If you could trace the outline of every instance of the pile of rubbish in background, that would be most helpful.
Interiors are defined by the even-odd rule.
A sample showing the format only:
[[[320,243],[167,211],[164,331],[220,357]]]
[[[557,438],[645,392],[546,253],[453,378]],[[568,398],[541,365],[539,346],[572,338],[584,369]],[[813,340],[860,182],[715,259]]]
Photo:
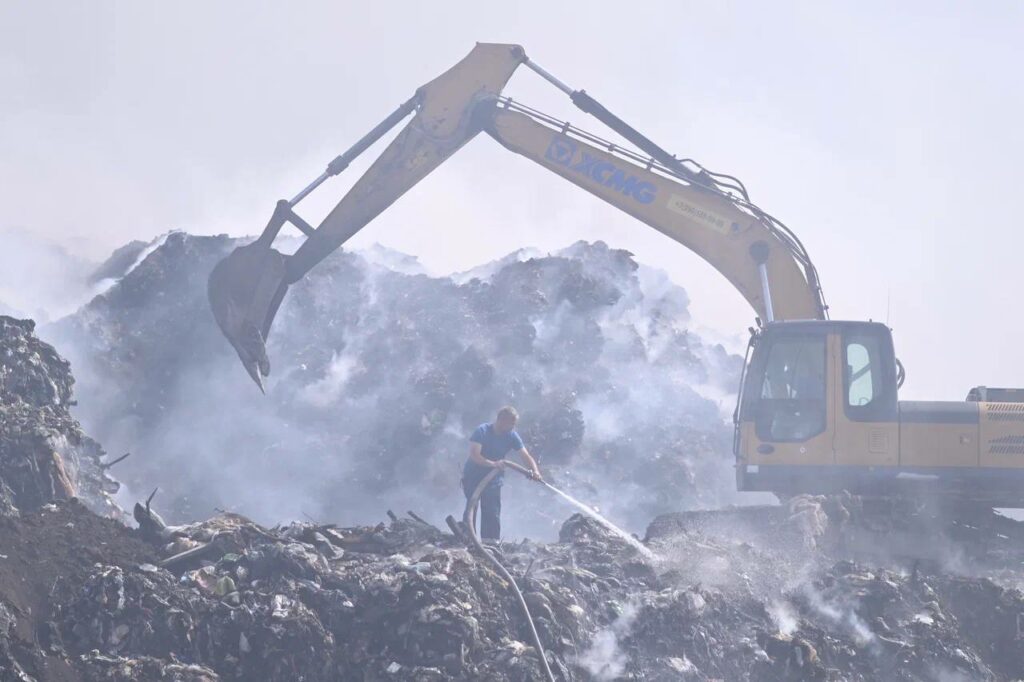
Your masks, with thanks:
[[[266,525],[306,517],[365,523],[378,518],[382,507],[415,508],[436,524],[462,501],[458,480],[470,433],[504,404],[513,403],[521,412],[520,432],[550,479],[575,496],[594,504],[637,533],[658,513],[734,502],[730,427],[726,422],[742,359],[690,329],[687,293],[661,273],[638,265],[628,252],[581,242],[551,255],[520,252],[467,273],[444,278],[423,275],[415,259],[382,248],[333,254],[290,290],[268,341],[273,366],[266,397],[254,388],[214,323],[206,296],[206,279],[213,265],[240,243],[235,239],[172,233],[149,245],[129,244],[102,268],[105,292],[72,316],[42,330],[73,362],[81,393],[89,398],[75,411],[90,433],[111,450],[138,453],[117,468],[119,478],[137,497],[160,485],[164,514],[178,524],[207,517],[218,507],[243,513]],[[562,519],[507,495],[509,533],[554,539]]]

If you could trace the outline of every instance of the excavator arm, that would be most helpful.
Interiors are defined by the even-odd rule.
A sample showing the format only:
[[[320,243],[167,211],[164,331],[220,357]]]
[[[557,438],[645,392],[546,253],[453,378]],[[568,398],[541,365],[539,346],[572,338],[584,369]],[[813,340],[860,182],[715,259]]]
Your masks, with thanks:
[[[425,86],[349,150],[331,162],[323,174],[290,201],[280,201],[262,235],[254,243],[238,248],[216,266],[210,276],[208,294],[216,321],[260,389],[270,369],[264,342],[289,284],[294,283],[480,132],[486,132],[506,148],[526,157],[651,226],[700,255],[728,279],[764,320],[825,319],[826,308],[815,270],[801,244],[786,227],[751,203],[739,181],[674,158],[581,91],[574,91],[529,60],[518,45],[478,44],[466,58]],[[567,93],[578,107],[602,121],[650,156],[622,148],[501,96],[501,91],[517,67],[524,64]],[[295,213],[294,206],[414,111],[412,119],[316,229]],[[292,256],[285,256],[271,247],[285,223],[292,223],[309,237]]]

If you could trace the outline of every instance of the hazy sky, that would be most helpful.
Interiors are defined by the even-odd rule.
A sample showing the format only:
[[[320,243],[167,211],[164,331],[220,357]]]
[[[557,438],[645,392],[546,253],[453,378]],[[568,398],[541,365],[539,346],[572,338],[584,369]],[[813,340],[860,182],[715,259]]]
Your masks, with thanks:
[[[1020,193],[1024,106],[1019,69],[1024,60],[1024,3],[952,3],[524,2],[506,3],[21,2],[6,0],[0,10],[0,229],[20,229],[56,240],[92,259],[133,238],[146,239],[170,229],[242,235],[259,232],[277,199],[290,196],[416,89],[468,53],[475,41],[520,42],[532,58],[568,83],[589,92],[667,149],[743,178],[756,202],[788,224],[801,237],[818,266],[834,318],[890,320],[909,378],[903,397],[959,399],[975,384],[1024,386],[1024,365],[1017,352],[1024,325],[1016,297],[1024,242],[1011,198]],[[360,234],[353,245],[377,242],[414,254],[435,273],[463,269],[526,245],[551,250],[580,239],[604,239],[667,271],[690,291],[696,322],[727,333],[743,332],[753,315],[724,279],[679,245],[481,136]],[[601,135],[608,132],[525,69],[513,79],[507,93]],[[299,210],[316,223],[366,164],[327,185]]]

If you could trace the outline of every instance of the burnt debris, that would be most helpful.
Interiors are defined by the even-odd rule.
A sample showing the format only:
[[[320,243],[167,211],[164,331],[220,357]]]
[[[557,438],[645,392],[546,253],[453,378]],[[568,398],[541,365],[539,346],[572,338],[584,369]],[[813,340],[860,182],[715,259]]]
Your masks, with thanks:
[[[267,529],[231,512],[169,530],[130,530],[71,501],[0,522],[0,669],[38,680],[471,680],[526,681],[540,678],[539,661],[522,612],[501,573],[458,538],[408,514],[374,526],[348,528],[304,521]],[[1024,595],[1004,579],[961,575],[923,562],[915,573],[896,561],[887,567],[841,554],[834,515],[819,534],[787,506],[768,513],[724,512],[718,516],[662,519],[647,542],[660,558],[651,563],[629,544],[586,517],[573,516],[563,526],[559,543],[504,543],[493,549],[521,589],[556,680],[1014,680],[1024,668]],[[737,537],[707,532],[732,514]],[[207,550],[169,565],[165,561],[199,546]],[[775,532],[753,542],[739,538],[759,530]],[[855,510],[846,524],[874,524]]]
[[[178,450],[160,435],[197,399],[188,428],[208,438],[200,411],[235,395],[204,344],[221,341],[200,323],[182,329],[201,302],[175,296],[202,286],[191,259],[217,259],[230,240],[170,235],[53,336],[87,334],[86,346],[76,347],[89,389],[83,398],[112,411],[109,423],[153,446],[156,455],[132,440],[135,457],[105,457],[68,411],[73,405],[70,367],[26,322],[0,317],[0,681],[496,680],[522,682],[541,678],[527,612],[555,680],[736,681],[996,680],[1024,678],[1024,526],[989,510],[936,508],[916,503],[801,495],[778,505],[675,512],[654,517],[643,541],[654,557],[587,517],[549,508],[558,540],[468,547],[466,539],[430,522],[440,514],[459,514],[450,465],[463,453],[436,454],[456,442],[469,408],[464,395],[516,391],[535,408],[536,443],[551,443],[545,467],[585,497],[612,480],[623,500],[616,513],[646,491],[634,519],[653,512],[713,502],[730,484],[717,478],[725,445],[716,405],[685,393],[686,382],[713,383],[734,362],[670,320],[684,318],[686,298],[631,279],[638,271],[629,255],[600,245],[577,245],[563,254],[495,263],[487,271],[440,281],[341,253],[283,314],[292,320],[280,329],[283,379],[248,417],[269,419],[277,426],[222,452],[196,435]],[[605,421],[629,397],[629,383],[611,370],[581,371],[617,357],[633,373],[655,366],[647,411],[617,430]],[[205,513],[220,501],[279,506],[297,488],[309,491],[295,520],[263,526],[236,512]],[[388,522],[327,522],[368,514],[368,499],[408,491],[408,507],[424,513],[387,514]],[[109,499],[116,485],[107,474],[127,472],[140,499],[131,524]],[[210,373],[214,404],[190,392],[190,375]],[[299,457],[324,480],[308,489],[309,479],[287,480]],[[324,433],[276,449],[258,439]],[[284,479],[280,487],[247,475],[254,468]],[[385,420],[350,395],[379,401]]]
[[[119,486],[107,473],[103,461],[105,454],[99,444],[84,434],[77,420],[71,416],[73,378],[69,365],[52,346],[41,341],[35,334],[35,322],[0,316],[0,515],[14,515],[21,511],[34,511],[47,504],[77,497],[99,514],[110,515],[121,513],[110,497]]]
[[[264,523],[310,517],[368,522],[379,517],[381,507],[414,508],[438,524],[462,503],[457,481],[469,433],[503,404],[515,403],[522,413],[521,434],[554,482],[637,531],[659,513],[732,501],[731,431],[723,416],[733,408],[698,395],[694,386],[724,396],[734,388],[742,359],[689,329],[687,293],[659,273],[638,265],[628,252],[581,242],[554,254],[515,254],[468,273],[436,278],[417,272],[416,261],[383,249],[335,253],[293,286],[267,342],[273,365],[266,398],[253,389],[210,314],[205,281],[213,264],[238,244],[238,240],[173,233],[141,251],[128,273],[113,278],[113,260],[105,272],[116,282],[76,314],[45,330],[72,360],[81,389],[90,397],[78,411],[91,434],[112,451],[141,453],[118,465],[117,477],[140,496],[160,484],[161,510],[172,524],[204,518],[218,507],[241,511]],[[554,538],[562,518],[509,495],[507,519],[512,533]]]

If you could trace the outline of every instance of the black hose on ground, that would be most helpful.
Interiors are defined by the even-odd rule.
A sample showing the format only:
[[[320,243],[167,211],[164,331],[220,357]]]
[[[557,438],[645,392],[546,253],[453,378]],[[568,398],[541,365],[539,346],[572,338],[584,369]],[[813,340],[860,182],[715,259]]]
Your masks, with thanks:
[[[459,530],[488,562],[504,579],[510,586],[525,617],[546,678],[550,682],[557,682],[549,666],[543,646],[528,607],[522,593],[511,574],[492,553],[485,548],[478,538],[475,528],[475,516],[480,497],[485,489],[501,471],[495,468],[482,479],[467,502],[460,529],[450,515],[447,520],[448,524],[456,534],[460,536]],[[529,477],[527,470],[517,466],[512,467]]]

